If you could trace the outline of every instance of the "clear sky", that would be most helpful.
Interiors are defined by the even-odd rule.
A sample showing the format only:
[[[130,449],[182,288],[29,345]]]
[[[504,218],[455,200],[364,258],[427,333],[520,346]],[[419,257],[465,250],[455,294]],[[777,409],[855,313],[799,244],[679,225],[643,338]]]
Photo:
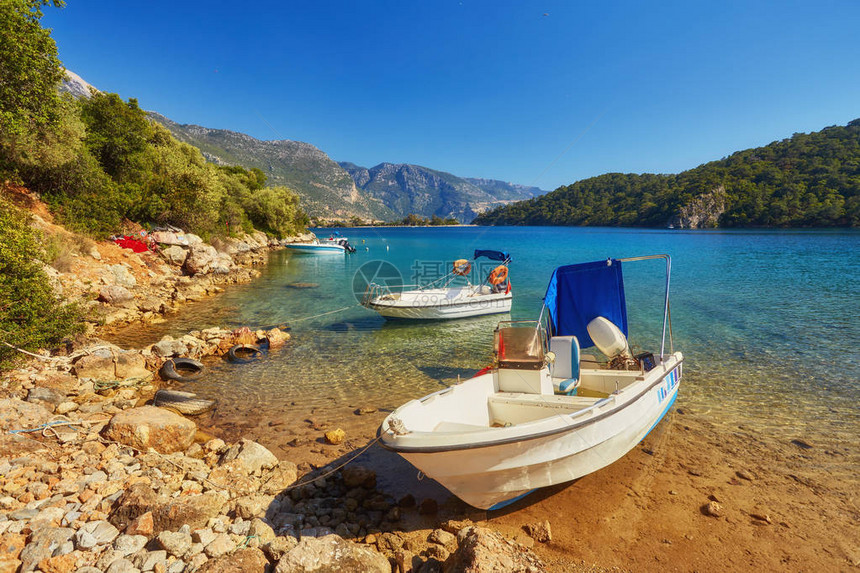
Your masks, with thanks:
[[[860,118],[860,4],[857,0],[620,2],[423,0],[377,1],[136,1],[70,0],[64,9],[45,8],[44,25],[53,29],[63,64],[101,90],[137,98],[143,108],[157,111],[176,121],[243,132],[261,139],[291,139],[312,143],[337,161],[350,161],[368,167],[384,162],[417,164],[462,176],[500,179],[550,189],[605,172],[678,172],[742,149]]]

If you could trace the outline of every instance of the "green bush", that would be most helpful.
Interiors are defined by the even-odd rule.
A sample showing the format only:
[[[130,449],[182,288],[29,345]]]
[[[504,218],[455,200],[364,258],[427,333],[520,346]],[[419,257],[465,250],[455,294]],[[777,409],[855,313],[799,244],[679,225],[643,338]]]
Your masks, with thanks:
[[[11,348],[7,344],[31,351],[56,345],[65,337],[83,330],[82,313],[76,305],[62,304],[53,291],[48,278],[37,259],[42,259],[45,255],[41,247],[41,237],[29,226],[27,216],[0,197],[0,368],[8,368],[23,356]]]

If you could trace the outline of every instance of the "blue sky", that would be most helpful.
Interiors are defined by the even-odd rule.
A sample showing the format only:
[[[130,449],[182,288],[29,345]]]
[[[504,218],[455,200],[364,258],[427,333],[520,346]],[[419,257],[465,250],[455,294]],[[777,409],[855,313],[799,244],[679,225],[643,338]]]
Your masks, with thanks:
[[[291,139],[313,143],[335,160],[372,166],[385,161],[417,164],[462,176],[495,178],[550,189],[605,172],[678,172],[742,149],[860,118],[860,3],[854,0],[803,2],[726,1],[710,2],[413,1],[199,2],[114,2],[70,0],[63,10],[46,7],[43,24],[52,29],[64,65],[100,89],[139,99],[142,108],[158,111],[176,121],[244,132],[261,139]]]

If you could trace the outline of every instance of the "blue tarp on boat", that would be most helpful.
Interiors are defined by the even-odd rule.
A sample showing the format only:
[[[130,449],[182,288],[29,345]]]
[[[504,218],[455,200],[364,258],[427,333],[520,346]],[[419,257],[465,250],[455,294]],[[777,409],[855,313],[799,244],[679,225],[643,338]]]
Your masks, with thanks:
[[[491,259],[489,260],[502,261],[500,262],[510,261],[510,257],[509,253],[503,251],[487,250],[482,250],[476,249],[474,253],[474,258],[475,260],[481,257],[485,257]]]
[[[544,298],[544,302],[549,314],[553,336],[576,336],[583,349],[594,345],[587,331],[587,324],[596,317],[602,316],[613,322],[627,337],[628,333],[627,316],[621,262],[615,259],[557,267],[553,273]]]

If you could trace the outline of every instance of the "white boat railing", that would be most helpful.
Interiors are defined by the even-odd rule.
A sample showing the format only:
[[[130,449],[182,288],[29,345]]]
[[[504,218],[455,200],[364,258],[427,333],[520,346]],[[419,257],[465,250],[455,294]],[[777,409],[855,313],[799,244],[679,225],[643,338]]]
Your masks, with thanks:
[[[395,287],[396,291],[392,289],[389,285],[375,283],[371,282],[367,286],[362,299],[362,305],[366,306],[373,300],[387,296],[394,296],[394,294],[400,294],[405,290],[414,289],[421,290],[421,285],[399,285]]]
[[[448,288],[455,279],[462,277],[465,281],[468,288],[475,287],[466,275],[456,272],[451,272],[423,285],[416,284],[404,285],[397,285],[394,292],[389,285],[373,283],[368,284],[364,293],[361,304],[366,306],[375,299],[387,296],[393,296],[409,290],[415,290],[420,291],[441,288]],[[489,277],[487,277],[476,286],[479,286],[488,283]],[[510,258],[501,263],[503,266],[509,264]]]
[[[665,287],[664,310],[662,328],[660,357],[662,361],[665,356],[665,345],[667,328],[669,333],[670,353],[674,353],[674,348],[671,324],[671,317],[669,309],[669,292],[671,269],[671,257],[667,254],[659,254],[643,256],[622,258],[616,259],[620,262],[632,262],[659,259],[665,259],[666,263],[666,278]],[[548,322],[549,318],[544,304],[541,309],[538,319],[541,323]],[[547,329],[551,334],[551,328],[547,323]]]
[[[622,258],[618,259],[621,262],[631,262],[658,259],[665,259],[666,263],[666,275],[665,290],[664,309],[662,329],[660,358],[663,360],[665,355],[665,343],[667,328],[669,332],[670,353],[674,353],[673,337],[671,327],[671,319],[669,309],[669,292],[671,269],[671,257],[667,254],[652,255],[635,257]]]

